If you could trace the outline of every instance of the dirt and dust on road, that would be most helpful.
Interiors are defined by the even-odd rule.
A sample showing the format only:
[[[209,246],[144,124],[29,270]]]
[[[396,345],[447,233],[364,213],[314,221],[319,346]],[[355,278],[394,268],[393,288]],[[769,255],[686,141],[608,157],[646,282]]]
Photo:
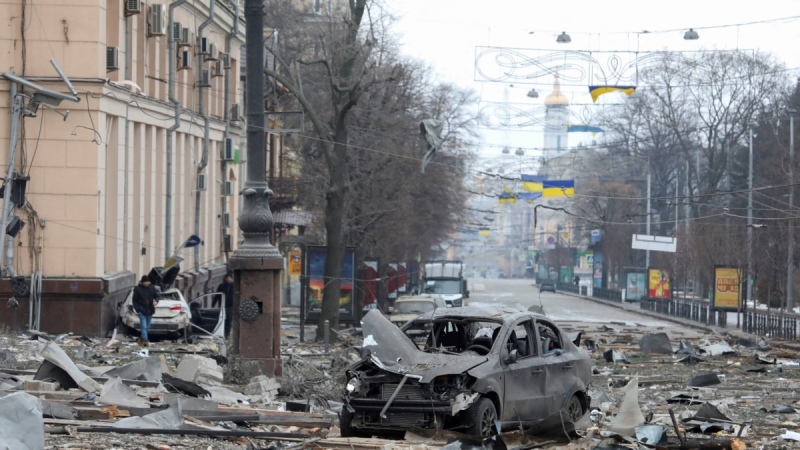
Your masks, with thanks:
[[[318,448],[360,449],[571,448],[621,449],[626,448],[787,448],[800,444],[800,354],[789,346],[756,336],[744,336],[674,324],[657,326],[652,318],[584,322],[553,314],[565,333],[582,332],[581,345],[590,352],[594,365],[590,387],[591,409],[572,431],[561,421],[527,429],[507,429],[491,439],[470,438],[448,430],[408,430],[403,440],[339,437],[338,421],[346,368],[360,359],[358,330],[342,330],[339,341],[327,354],[321,344],[297,342],[297,327],[287,326],[283,333],[283,377],[242,379],[237,360],[213,339],[193,343],[162,341],[145,352],[130,338],[103,339],[69,335],[54,336],[40,333],[0,333],[0,449],[281,449]]]

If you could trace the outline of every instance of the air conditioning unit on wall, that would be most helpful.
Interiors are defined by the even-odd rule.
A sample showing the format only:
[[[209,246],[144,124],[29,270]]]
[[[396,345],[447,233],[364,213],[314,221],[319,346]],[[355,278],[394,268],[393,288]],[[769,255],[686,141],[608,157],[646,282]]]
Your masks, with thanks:
[[[231,106],[230,111],[230,119],[231,121],[235,121],[237,122],[242,120],[241,108],[240,104],[236,103]]]
[[[182,47],[190,47],[192,42],[192,38],[191,33],[189,28],[184,28],[181,29],[181,32],[179,46]]]
[[[167,28],[166,10],[167,11],[166,5],[162,4],[154,4],[150,6],[149,12],[148,35],[151,36],[166,36]]]
[[[230,213],[225,212],[227,213],[223,213],[222,218],[222,227],[225,228],[229,228],[231,225],[231,217]]]
[[[107,72],[115,71],[119,69],[119,51],[118,47],[107,47],[106,60],[106,68]]]
[[[231,196],[233,193],[233,182],[231,181],[225,181],[224,186],[223,195],[227,196]]]
[[[176,43],[176,44],[180,45],[181,44],[182,32],[182,28],[183,30],[181,23],[177,22],[173,22],[172,31],[172,37]]]
[[[129,16],[133,15],[140,14],[142,9],[142,5],[141,0],[124,0],[125,10],[125,16]]]
[[[215,61],[219,58],[217,58],[217,53],[216,44],[212,43],[208,45],[208,51],[204,58],[204,61]]]
[[[234,160],[234,155],[235,151],[234,146],[234,142],[232,138],[225,138],[224,141],[223,157],[222,159],[226,161],[230,161]]]
[[[218,60],[214,62],[213,71],[213,77],[217,77],[224,76],[224,70],[222,65],[222,61]]]
[[[223,64],[223,69],[227,69],[231,68],[231,55],[227,53],[223,53],[221,57]]]
[[[203,69],[201,72],[200,81],[199,85],[202,87],[209,87],[211,86],[211,82],[210,71],[207,69]]]

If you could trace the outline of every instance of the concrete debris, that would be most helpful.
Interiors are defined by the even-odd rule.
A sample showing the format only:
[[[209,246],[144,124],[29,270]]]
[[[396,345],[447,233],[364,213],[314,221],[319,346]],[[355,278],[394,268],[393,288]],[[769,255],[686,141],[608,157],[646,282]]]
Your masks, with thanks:
[[[281,386],[279,382],[276,379],[267,377],[263,375],[260,375],[251,379],[249,384],[244,389],[244,394],[252,396],[260,396],[263,398],[273,399],[278,396],[278,391]]]
[[[640,346],[641,352],[647,354],[651,353],[660,354],[672,354],[673,350],[669,338],[666,333],[659,333],[657,334],[647,335],[642,337],[640,341]]]
[[[223,373],[215,360],[207,357],[196,355],[186,355],[180,362],[177,368],[176,377],[186,381],[208,385],[221,385],[223,380]]]
[[[603,354],[606,362],[619,363],[626,363],[626,364],[631,362],[627,355],[624,352],[613,349],[608,349]]]
[[[210,394],[211,399],[220,403],[221,404],[231,406],[241,403],[247,403],[249,399],[246,396],[221,386],[207,386],[206,389]]]
[[[160,358],[159,356],[150,356],[116,368],[112,369],[105,373],[105,377],[119,377],[125,379],[132,380],[155,381],[153,382],[161,381],[162,373]]]
[[[166,409],[139,417],[130,417],[122,419],[113,424],[112,427],[116,428],[149,429],[168,429],[172,430],[180,428],[184,424],[184,420],[180,401],[177,401]]]
[[[666,427],[659,425],[646,424],[648,425],[640,425],[635,427],[635,436],[638,441],[651,445],[657,445],[662,443],[662,439],[666,436]]]
[[[735,355],[737,353],[728,343],[723,341],[713,344],[706,340],[702,340],[700,344],[700,350],[704,353],[711,356],[731,355]]]
[[[73,361],[69,357],[54,341],[50,341],[40,350],[40,355],[47,361],[61,369],[79,386],[84,390],[91,393],[99,393],[102,388],[101,385],[79,370]]]
[[[635,432],[635,427],[645,422],[645,418],[640,408],[638,401],[638,377],[633,377],[630,381],[621,391],[623,398],[619,408],[619,412],[608,426],[609,430],[624,436],[633,436]]]
[[[711,373],[713,374],[704,374],[693,377],[688,383],[688,386],[693,387],[702,387],[720,384],[721,380],[717,374]]]
[[[0,398],[0,450],[40,450],[45,448],[45,442],[44,425],[41,406],[37,398],[23,392],[17,392]]]
[[[150,404],[145,400],[137,395],[135,391],[123,383],[121,378],[115,376],[105,383],[102,388],[99,399],[100,403],[108,405],[113,405],[122,407],[141,408],[150,408]]]
[[[25,380],[23,384],[23,389],[26,391],[56,391],[61,389],[60,383],[56,381],[50,382],[43,381],[37,380]]]

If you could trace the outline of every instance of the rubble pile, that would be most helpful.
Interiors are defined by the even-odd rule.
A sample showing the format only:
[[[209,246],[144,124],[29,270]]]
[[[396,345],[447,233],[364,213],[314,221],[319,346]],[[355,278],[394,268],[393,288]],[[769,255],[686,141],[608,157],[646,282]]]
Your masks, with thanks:
[[[336,424],[336,415],[311,404],[301,412],[288,411],[286,399],[281,394],[281,380],[261,375],[253,378],[245,385],[226,385],[220,361],[225,364],[224,347],[212,339],[200,340],[196,344],[163,342],[144,350],[128,339],[101,340],[67,335],[54,336],[32,331],[26,335],[0,335],[6,346],[0,362],[0,448],[20,450],[50,448],[99,449],[116,448],[189,449],[261,448],[271,441],[297,444],[325,437]]]
[[[796,441],[794,432],[800,429],[800,410],[795,393],[800,389],[800,352],[784,348],[770,348],[765,340],[716,334],[699,330],[689,333],[669,329],[663,330],[639,325],[611,324],[597,326],[573,323],[562,325],[564,329],[574,332],[581,331],[585,337],[583,345],[592,352],[595,363],[592,391],[591,426],[579,433],[585,446],[598,449],[615,448],[777,448],[787,445],[787,441]]]
[[[594,362],[590,411],[576,424],[561,415],[549,417],[530,429],[505,429],[499,436],[480,440],[454,432],[407,430],[404,440],[339,437],[338,416],[346,368],[361,359],[359,337],[346,335],[327,352],[322,344],[298,343],[283,349],[284,375],[278,379],[262,375],[231,385],[221,347],[213,340],[201,340],[194,344],[162,342],[143,352],[131,339],[102,340],[67,335],[53,336],[40,333],[0,337],[4,349],[0,354],[0,448],[26,449],[51,448],[99,449],[114,448],[186,449],[296,448],[387,449],[468,448],[537,448],[541,447],[613,449],[783,448],[800,441],[800,351],[762,339],[745,338],[699,330],[663,329],[624,323],[593,324],[574,322],[558,324],[569,334],[582,333],[581,346],[589,350]]]

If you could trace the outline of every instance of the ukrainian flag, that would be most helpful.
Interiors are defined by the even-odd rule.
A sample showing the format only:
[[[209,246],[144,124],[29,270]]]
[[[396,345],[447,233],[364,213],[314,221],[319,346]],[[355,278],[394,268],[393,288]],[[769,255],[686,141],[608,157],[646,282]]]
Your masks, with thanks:
[[[480,235],[489,235],[490,233],[490,229],[488,228],[482,227],[484,228],[479,228],[478,233]]]
[[[599,97],[604,94],[614,92],[622,92],[629,96],[636,90],[636,86],[620,86],[601,85],[597,86],[589,86],[589,91],[592,98],[595,103]]]
[[[519,192],[515,194],[517,198],[521,200],[525,200],[530,202],[540,198],[543,196],[542,192]]]
[[[563,197],[567,197],[571,198],[574,197],[574,180],[548,180],[543,182],[543,190],[542,194],[544,198]]]
[[[542,183],[547,177],[534,175],[520,174],[521,178],[523,187],[526,191],[536,193],[542,192],[543,187]]]
[[[499,197],[499,203],[502,204],[511,204],[515,203],[517,199],[511,193],[507,192],[503,192]]]
[[[588,125],[569,125],[567,128],[567,132],[590,132],[594,134],[599,133],[605,131],[601,127]]]

